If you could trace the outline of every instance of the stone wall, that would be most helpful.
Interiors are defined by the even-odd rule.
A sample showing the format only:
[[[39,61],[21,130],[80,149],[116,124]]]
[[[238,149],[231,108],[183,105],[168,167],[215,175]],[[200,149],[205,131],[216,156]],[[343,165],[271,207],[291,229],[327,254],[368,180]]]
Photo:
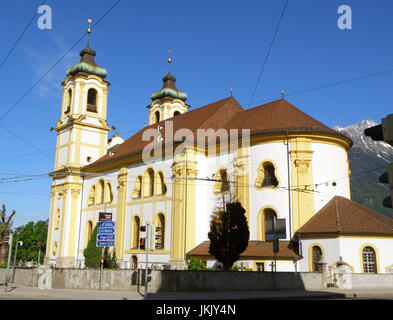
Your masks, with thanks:
[[[184,292],[221,291],[242,291],[279,289],[284,290],[318,290],[323,288],[322,276],[318,273],[304,273],[282,272],[273,273],[269,272],[221,272],[166,270],[161,271],[151,270],[148,273],[148,287],[150,292],[156,292],[160,291],[171,292],[180,291]],[[100,270],[92,269],[59,269],[44,267],[37,268],[16,268],[14,283],[29,286],[38,287],[44,289],[98,289],[100,281]],[[102,290],[112,290],[137,291],[139,286],[144,286],[145,274],[144,270],[104,270],[102,278]],[[6,269],[0,269],[0,280],[4,282]],[[9,273],[12,274],[12,268]]]

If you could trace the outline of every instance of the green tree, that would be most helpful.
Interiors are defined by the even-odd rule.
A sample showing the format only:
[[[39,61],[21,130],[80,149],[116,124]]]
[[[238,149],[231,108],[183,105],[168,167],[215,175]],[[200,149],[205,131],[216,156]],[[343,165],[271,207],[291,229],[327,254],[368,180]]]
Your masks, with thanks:
[[[96,225],[93,231],[92,235],[87,244],[86,248],[85,248],[83,253],[85,258],[85,266],[89,268],[96,268],[100,267],[101,260],[102,248],[96,246],[96,242],[98,225]]]
[[[9,245],[4,241],[6,241],[5,237],[9,235],[9,232],[12,226],[12,217],[16,214],[15,210],[12,211],[11,215],[6,218],[6,209],[5,204],[2,205],[2,209],[0,212],[0,260],[0,264],[7,262],[7,257],[8,249]]]
[[[249,239],[249,232],[245,210],[239,202],[230,202],[226,204],[214,214],[210,223],[210,231],[208,234],[210,241],[209,253],[213,255],[217,260],[223,264],[224,271],[229,271],[235,261],[240,259],[240,254],[247,248]]]
[[[23,242],[22,246],[18,246],[17,257],[17,261],[21,260],[26,262],[27,261],[31,261],[38,262],[38,256],[40,256],[40,264],[42,264],[45,256],[46,250],[47,235],[48,231],[48,226],[45,221],[37,221],[35,224],[32,220],[25,225],[21,229],[18,236],[14,235],[13,247],[13,251],[15,250],[16,240],[18,237],[18,240]],[[38,246],[39,240],[41,243],[41,250]]]

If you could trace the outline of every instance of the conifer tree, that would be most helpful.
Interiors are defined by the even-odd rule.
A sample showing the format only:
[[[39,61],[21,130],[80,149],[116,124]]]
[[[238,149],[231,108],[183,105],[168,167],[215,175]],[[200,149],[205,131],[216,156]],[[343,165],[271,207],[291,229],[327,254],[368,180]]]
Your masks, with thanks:
[[[249,232],[247,220],[245,213],[246,212],[239,202],[231,202],[224,205],[222,209],[217,210],[210,223],[210,231],[208,234],[210,241],[209,253],[213,255],[217,260],[223,264],[223,268],[226,272],[232,267],[233,263],[239,260],[241,253],[247,248],[249,239]]]
[[[94,229],[91,237],[88,242],[87,247],[85,248],[83,253],[85,258],[85,266],[89,268],[96,268],[100,267],[101,260],[102,248],[96,246],[97,233],[98,225],[96,225]]]

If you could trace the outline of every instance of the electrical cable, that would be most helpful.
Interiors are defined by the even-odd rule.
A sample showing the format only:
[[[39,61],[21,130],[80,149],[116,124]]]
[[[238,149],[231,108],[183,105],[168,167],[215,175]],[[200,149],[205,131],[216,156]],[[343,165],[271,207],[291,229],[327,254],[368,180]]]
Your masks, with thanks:
[[[26,32],[30,26],[37,15],[37,13],[36,11],[30,20],[25,27],[23,31],[19,36],[12,47],[11,48],[8,53],[5,57],[0,64],[0,70],[4,65],[5,63],[8,59]],[[46,0],[44,0],[41,4],[41,6],[45,4],[46,2]]]
[[[251,97],[248,107],[250,107],[253,101],[254,96],[258,86],[261,79],[262,74],[264,70],[269,56],[275,39],[277,34],[283,17],[288,3],[288,0],[286,0],[285,4],[282,10],[281,15],[279,19],[279,21],[277,25],[272,39],[264,61],[260,72],[258,77],[257,82]]]

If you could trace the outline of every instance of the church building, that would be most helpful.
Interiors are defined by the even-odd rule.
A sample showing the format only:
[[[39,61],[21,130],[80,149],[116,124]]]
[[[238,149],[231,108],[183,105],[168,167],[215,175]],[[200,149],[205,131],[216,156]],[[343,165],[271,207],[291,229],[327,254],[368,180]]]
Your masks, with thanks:
[[[102,212],[110,213],[115,224],[115,240],[114,247],[120,268],[144,268],[146,252],[142,245],[147,233],[141,232],[141,226],[151,225],[149,257],[149,265],[156,268],[185,269],[190,256],[200,257],[210,268],[216,261],[209,253],[209,233],[211,216],[226,201],[237,199],[245,210],[250,233],[249,245],[236,265],[256,271],[270,271],[274,263],[277,271],[317,271],[318,262],[323,261],[332,269],[341,258],[352,268],[353,272],[389,272],[393,263],[393,256],[387,249],[393,240],[393,224],[391,220],[350,200],[350,189],[348,151],[352,144],[350,139],[309,116],[283,98],[245,110],[232,95],[194,109],[187,105],[187,94],[177,89],[175,76],[169,71],[162,80],[162,88],[151,95],[147,112],[148,124],[126,140],[116,134],[108,139],[111,128],[107,122],[107,112],[111,112],[107,102],[108,91],[107,70],[97,65],[95,61],[96,52],[88,46],[80,53],[80,62],[68,69],[63,84],[63,96],[60,117],[56,127],[57,143],[51,198],[49,226],[45,264],[65,268],[84,268],[84,251]],[[286,232],[280,238],[278,248],[273,250],[271,226],[280,220]]]

